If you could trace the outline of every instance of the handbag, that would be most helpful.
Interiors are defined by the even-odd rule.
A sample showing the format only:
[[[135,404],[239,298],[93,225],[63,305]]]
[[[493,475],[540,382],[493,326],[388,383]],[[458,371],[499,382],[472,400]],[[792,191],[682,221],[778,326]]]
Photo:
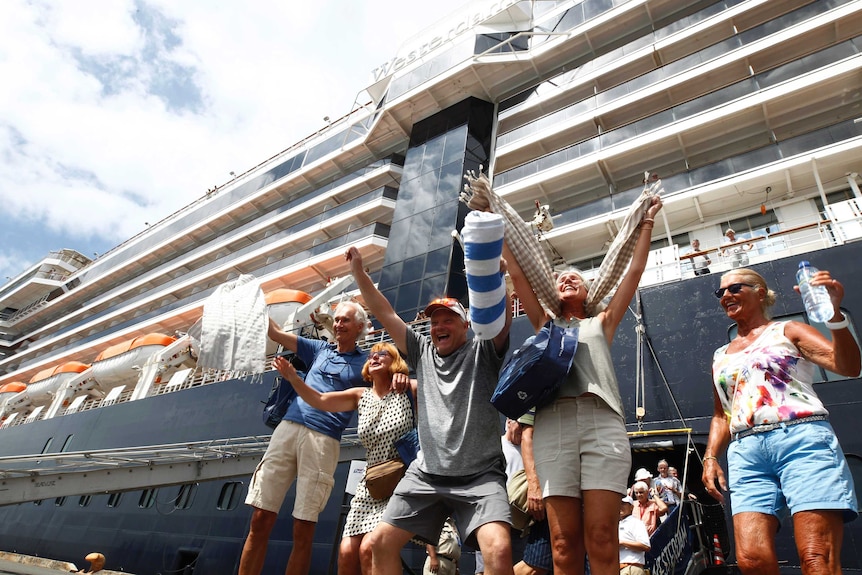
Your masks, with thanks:
[[[365,473],[365,485],[371,497],[380,500],[388,499],[393,493],[398,483],[405,474],[407,467],[403,461],[399,458],[394,458],[374,464],[366,468]]]
[[[540,407],[552,401],[559,387],[571,368],[578,342],[579,327],[561,328],[549,320],[536,335],[528,338],[520,348],[516,350],[501,370],[497,385],[490,401],[496,409],[509,418],[516,420],[533,407]]]
[[[297,396],[295,389],[289,382],[277,374],[268,398],[264,403],[262,418],[263,423],[274,430],[284,417],[289,407]],[[297,370],[298,375],[304,379],[306,375],[304,370],[306,369],[302,361],[296,355],[289,355],[289,359]]]

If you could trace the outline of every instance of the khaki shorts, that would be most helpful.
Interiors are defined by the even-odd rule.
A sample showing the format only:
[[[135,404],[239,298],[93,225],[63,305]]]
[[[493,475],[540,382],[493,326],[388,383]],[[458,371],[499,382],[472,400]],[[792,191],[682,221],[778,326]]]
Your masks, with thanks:
[[[562,398],[550,405],[539,410],[536,415],[533,442],[535,465],[543,487],[543,497],[562,496],[580,498],[582,490],[607,490],[622,494],[626,492],[631,463],[630,446],[623,419],[602,400],[594,396],[582,396],[575,398]]]
[[[334,475],[340,451],[340,441],[296,423],[283,420],[273,433],[268,448],[253,474],[245,503],[254,507],[276,513],[280,511],[286,495],[293,481],[297,478],[297,483],[293,514],[296,519],[315,522],[328,501],[334,482]]]

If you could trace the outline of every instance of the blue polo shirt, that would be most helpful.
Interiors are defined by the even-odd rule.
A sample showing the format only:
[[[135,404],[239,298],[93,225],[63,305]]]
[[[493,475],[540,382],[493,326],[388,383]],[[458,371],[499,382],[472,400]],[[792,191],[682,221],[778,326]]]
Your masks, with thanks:
[[[309,367],[305,380],[308,385],[319,392],[341,391],[352,387],[365,385],[361,373],[367,357],[366,353],[358,348],[348,353],[339,353],[335,345],[319,340],[315,340],[299,337],[297,343],[297,355]],[[300,397],[296,397],[289,407],[283,419],[297,423],[340,441],[342,433],[351,419],[353,411],[329,413],[319,410],[309,405]]]

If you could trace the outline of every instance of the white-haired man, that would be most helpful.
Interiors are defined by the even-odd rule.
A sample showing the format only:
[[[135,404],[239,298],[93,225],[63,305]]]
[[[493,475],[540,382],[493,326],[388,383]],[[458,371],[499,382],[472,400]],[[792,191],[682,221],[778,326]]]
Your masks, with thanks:
[[[239,575],[259,575],[263,567],[270,534],[288,490],[296,478],[297,485],[293,514],[293,544],[285,575],[306,575],[310,570],[313,538],[318,516],[327,502],[334,482],[334,473],[338,462],[341,436],[353,412],[330,413],[315,409],[297,396],[274,432],[269,445],[251,480],[246,503],[254,508],[238,571]],[[367,355],[357,345],[357,340],[366,332],[368,321],[364,308],[355,302],[343,302],[335,309],[333,326],[335,343],[308,339],[284,331],[271,319],[268,334],[271,339],[296,354],[309,367],[305,380],[308,385],[320,392],[338,391],[363,384],[362,371]]]

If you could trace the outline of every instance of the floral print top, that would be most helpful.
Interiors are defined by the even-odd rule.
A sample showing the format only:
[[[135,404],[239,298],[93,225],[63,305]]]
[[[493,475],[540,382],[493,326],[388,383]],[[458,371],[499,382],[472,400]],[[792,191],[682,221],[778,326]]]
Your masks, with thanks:
[[[716,350],[713,359],[713,375],[714,385],[729,421],[731,433],[737,433],[757,425],[793,420],[814,415],[827,415],[827,411],[813,389],[812,383],[817,366],[802,357],[799,351],[784,334],[784,328],[787,322],[771,322],[756,340],[745,349],[734,353],[726,353],[727,344]]]

